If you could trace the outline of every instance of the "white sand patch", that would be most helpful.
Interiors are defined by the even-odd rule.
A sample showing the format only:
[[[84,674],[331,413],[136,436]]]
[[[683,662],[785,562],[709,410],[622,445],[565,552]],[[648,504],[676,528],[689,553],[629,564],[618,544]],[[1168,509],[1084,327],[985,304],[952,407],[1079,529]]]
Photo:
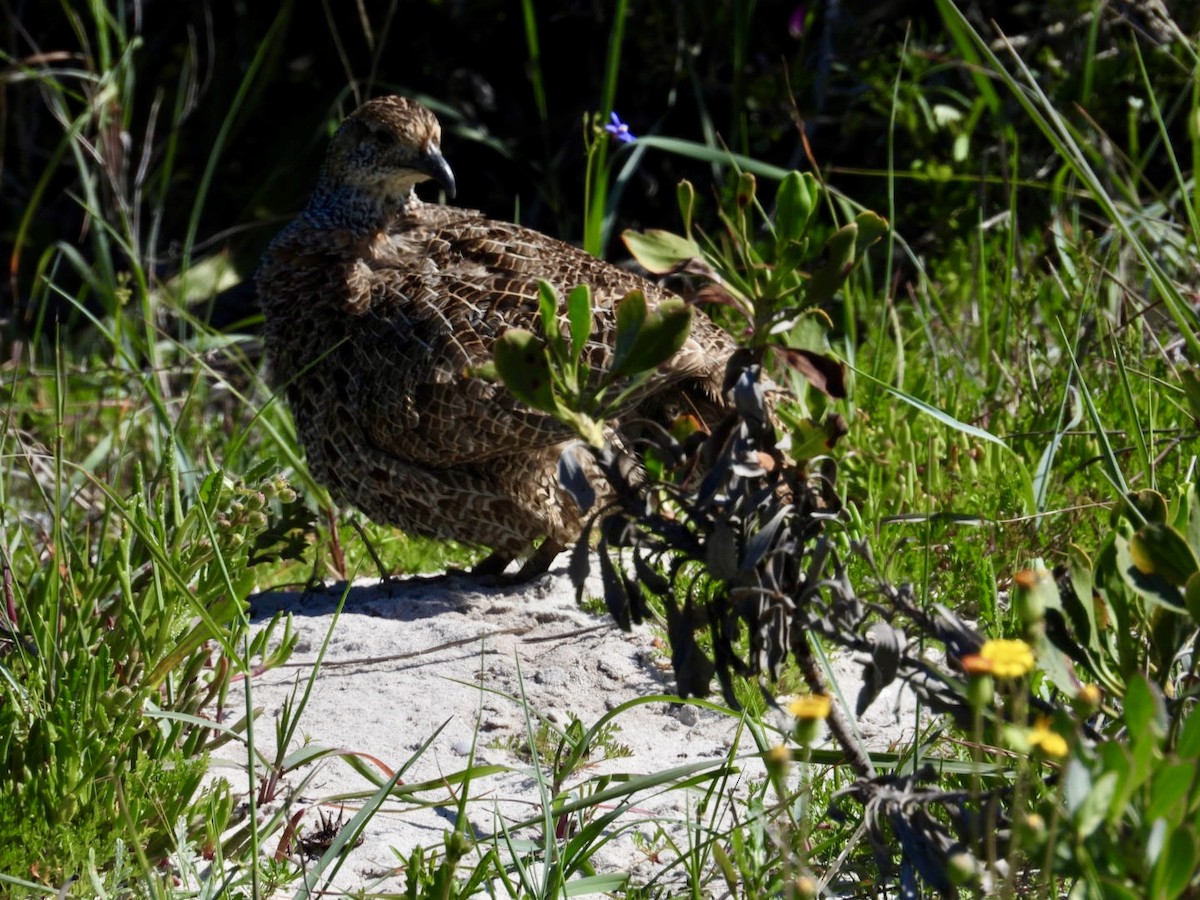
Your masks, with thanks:
[[[400,890],[404,884],[399,861],[419,845],[441,851],[444,831],[454,828],[458,790],[441,786],[441,780],[467,768],[474,745],[474,766],[501,766],[502,772],[472,781],[467,790],[469,823],[478,837],[498,834],[501,815],[509,826],[540,813],[540,792],[527,762],[507,748],[510,739],[526,736],[525,716],[516,698],[523,689],[530,708],[565,726],[573,714],[587,730],[615,707],[638,698],[673,693],[669,653],[649,625],[624,634],[606,617],[590,616],[577,608],[569,580],[561,567],[527,586],[482,589],[469,576],[428,582],[358,583],[350,590],[290,752],[308,743],[369,754],[394,770],[411,764],[402,777],[406,786],[434,780],[440,786],[419,796],[431,806],[388,802],[367,827],[362,845],[352,850],[333,884],[342,889]],[[734,715],[665,700],[636,705],[618,715],[612,741],[627,748],[630,755],[605,759],[599,748],[589,763],[566,779],[561,789],[576,794],[593,789],[599,775],[642,777],[695,763],[714,773],[732,756],[739,770],[721,784],[726,793],[743,789],[744,780],[764,777],[754,741]],[[290,666],[253,679],[254,705],[265,710],[254,733],[261,752],[274,756],[275,722],[289,696],[300,695],[338,607],[340,589],[319,592],[262,594],[252,599],[254,621],[266,621],[277,609],[291,612],[300,640]],[[684,823],[695,818],[703,789],[642,791],[606,833],[615,837],[591,858],[598,872],[628,872],[637,882],[651,878],[673,858],[655,832],[660,825],[686,845]],[[304,833],[317,830],[318,803],[336,818],[340,805],[329,798],[372,792],[374,785],[339,759],[322,761],[289,815],[305,805]],[[912,736],[915,704],[912,694],[893,687],[877,700],[858,726],[872,749],[885,750]],[[857,666],[845,659],[834,668],[851,705],[857,692]],[[245,791],[245,772],[222,768],[236,790]],[[232,691],[226,718],[240,718],[241,695]],[[286,776],[279,800],[312,769]],[[244,751],[229,745],[220,756],[244,762]],[[346,800],[345,819],[352,817],[362,800]],[[519,836],[539,840],[538,829],[524,829]],[[615,800],[600,805],[601,813],[617,808]],[[427,750],[412,759],[436,732]]]

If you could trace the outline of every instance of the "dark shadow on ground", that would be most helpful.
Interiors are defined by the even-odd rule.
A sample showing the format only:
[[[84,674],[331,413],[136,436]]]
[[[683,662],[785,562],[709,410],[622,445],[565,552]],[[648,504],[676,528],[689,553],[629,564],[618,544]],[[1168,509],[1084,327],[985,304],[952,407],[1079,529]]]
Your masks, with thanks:
[[[251,623],[261,624],[280,611],[295,616],[325,616],[335,613],[345,593],[343,614],[371,616],[403,621],[413,621],[450,613],[476,613],[486,617],[490,605],[503,612],[532,593],[540,598],[554,589],[553,580],[565,577],[565,568],[557,567],[546,574],[521,584],[489,584],[486,579],[466,574],[450,574],[406,577],[349,585],[343,581],[296,590],[270,590],[249,596]]]

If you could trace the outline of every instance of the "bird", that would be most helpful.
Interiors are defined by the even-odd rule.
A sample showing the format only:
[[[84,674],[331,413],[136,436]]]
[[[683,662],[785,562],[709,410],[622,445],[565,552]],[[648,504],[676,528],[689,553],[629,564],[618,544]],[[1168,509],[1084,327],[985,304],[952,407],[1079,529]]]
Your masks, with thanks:
[[[540,576],[583,529],[584,513],[557,481],[558,459],[576,438],[566,425],[521,403],[501,385],[472,375],[472,370],[490,361],[496,340],[510,328],[537,329],[539,281],[548,281],[563,296],[579,283],[592,286],[594,323],[584,359],[595,369],[611,361],[616,331],[616,304],[631,291],[642,290],[651,309],[676,295],[647,279],[530,228],[489,218],[479,211],[422,201],[413,189],[431,180],[453,199],[456,179],[441,150],[441,128],[435,115],[420,102],[400,95],[369,99],[344,119],[332,137],[313,192],[304,209],[270,242],[256,274],[270,381],[287,399],[311,474],[339,505],[354,506],[372,520],[412,534],[452,539],[491,551],[473,572],[500,576],[515,560],[524,560],[513,581]],[[659,367],[622,420],[699,409],[702,422],[720,414],[725,363],[733,347],[729,336],[698,310],[681,351]]]

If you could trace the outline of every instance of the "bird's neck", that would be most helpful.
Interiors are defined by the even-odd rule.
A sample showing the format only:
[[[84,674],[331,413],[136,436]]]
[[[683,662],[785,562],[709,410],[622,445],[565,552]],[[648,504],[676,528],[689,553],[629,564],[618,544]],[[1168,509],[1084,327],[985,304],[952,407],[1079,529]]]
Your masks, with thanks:
[[[323,230],[330,229],[342,230],[364,236],[388,230],[390,226],[412,206],[419,203],[413,194],[395,196],[376,191],[365,191],[349,186],[342,185],[334,187],[318,187],[303,213],[304,220],[312,227]]]

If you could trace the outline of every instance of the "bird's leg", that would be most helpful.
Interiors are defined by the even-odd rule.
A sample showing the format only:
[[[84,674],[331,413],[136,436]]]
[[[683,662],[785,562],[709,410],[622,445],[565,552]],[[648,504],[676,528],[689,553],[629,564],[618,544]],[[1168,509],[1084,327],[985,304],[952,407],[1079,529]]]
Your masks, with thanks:
[[[564,549],[564,545],[548,536],[523,564],[513,578],[513,583],[518,583],[530,580],[545,573],[558,555]]]
[[[514,558],[513,553],[495,550],[472,568],[469,574],[483,584],[498,586],[521,584],[544,574],[563,548],[562,544],[547,537],[542,543],[525,561],[516,573],[508,574],[504,571]],[[456,574],[451,569],[446,574]]]
[[[470,574],[474,576],[483,576],[489,578],[501,576],[514,558],[514,554],[498,550],[494,550],[470,570]]]

